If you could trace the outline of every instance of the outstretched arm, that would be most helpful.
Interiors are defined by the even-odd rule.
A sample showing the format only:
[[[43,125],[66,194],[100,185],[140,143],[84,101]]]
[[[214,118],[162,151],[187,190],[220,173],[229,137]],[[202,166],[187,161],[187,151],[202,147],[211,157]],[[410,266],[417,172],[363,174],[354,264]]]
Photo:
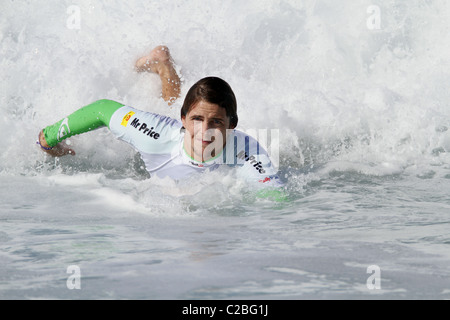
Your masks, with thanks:
[[[103,126],[108,126],[112,115],[118,109],[124,105],[110,100],[100,100],[78,110],[66,118],[42,130],[39,134],[38,143],[41,147],[43,151],[54,157],[60,157],[68,154],[75,155],[75,151],[65,144],[64,140],[74,135],[79,134],[96,129]],[[135,67],[138,72],[151,72],[156,73],[160,76],[162,87],[162,97],[171,105],[180,95],[180,88],[181,84],[180,79],[174,67],[173,60],[170,54],[169,49],[165,46],[157,46],[148,55],[137,60]]]
[[[91,131],[104,126],[109,126],[111,116],[120,108],[124,105],[110,100],[99,100],[78,110],[58,122],[43,129],[39,134],[38,144],[41,146],[42,150],[52,156],[57,157],[63,156],[69,154],[75,155],[75,151],[66,145],[63,141],[71,136]]]

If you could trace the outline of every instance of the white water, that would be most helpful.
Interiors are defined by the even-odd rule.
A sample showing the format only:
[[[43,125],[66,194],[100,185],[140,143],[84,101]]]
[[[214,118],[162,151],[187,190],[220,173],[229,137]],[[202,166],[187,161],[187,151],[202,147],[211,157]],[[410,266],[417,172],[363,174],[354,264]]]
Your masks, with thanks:
[[[450,93],[449,89],[450,5],[447,1],[275,1],[76,1],[24,1],[0,0],[0,201],[0,298],[177,299],[211,299],[234,298],[278,299],[317,298],[357,299],[361,298],[450,299],[449,209],[450,165]],[[142,109],[179,117],[179,104],[169,108],[159,96],[160,85],[155,75],[134,73],[133,66],[136,59],[158,44],[168,44],[183,79],[183,96],[192,84],[208,74],[222,77],[230,83],[238,97],[240,129],[280,129],[280,171],[288,180],[289,203],[255,200],[244,184],[220,172],[177,185],[168,180],[148,179],[135,152],[103,129],[70,139],[78,155],[56,161],[48,158],[34,145],[39,130],[96,99],[109,98]],[[369,265],[381,267],[381,290],[369,290],[366,285]],[[66,283],[70,264],[81,268],[81,290],[68,290]],[[373,4],[380,9],[380,29],[367,27]],[[71,29],[70,5],[80,8],[80,28]]]

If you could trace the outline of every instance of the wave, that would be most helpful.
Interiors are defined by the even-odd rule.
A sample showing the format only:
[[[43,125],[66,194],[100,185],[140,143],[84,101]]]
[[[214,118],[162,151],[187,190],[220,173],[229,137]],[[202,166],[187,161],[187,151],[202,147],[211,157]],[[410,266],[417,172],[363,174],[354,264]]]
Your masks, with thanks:
[[[198,78],[210,75],[221,76],[231,84],[238,98],[241,129],[278,129],[280,133],[280,166],[283,171],[327,164],[329,169],[357,170],[374,174],[395,174],[419,164],[449,164],[450,138],[449,91],[446,86],[450,77],[448,51],[450,33],[446,18],[450,12],[450,4],[445,1],[376,1],[339,1],[230,1],[150,3],[141,0],[80,2],[51,0],[44,3],[24,1],[4,3],[0,31],[0,68],[3,79],[0,97],[1,158],[0,171],[33,175],[35,170],[51,163],[43,157],[34,144],[39,128],[56,121],[80,107],[100,98],[114,99],[139,108],[178,117],[178,106],[168,107],[159,96],[160,85],[154,75],[138,75],[133,70],[134,60],[154,46],[163,43],[169,46],[183,78],[182,96]],[[111,169],[112,175],[135,174],[140,178],[139,163],[134,153],[110,137],[107,132],[95,133],[73,139],[80,151],[78,159],[63,159],[55,165],[63,165],[63,169],[93,172]],[[74,12],[69,10],[72,5],[79,10],[79,25],[71,26]],[[369,25],[375,17],[379,25]]]

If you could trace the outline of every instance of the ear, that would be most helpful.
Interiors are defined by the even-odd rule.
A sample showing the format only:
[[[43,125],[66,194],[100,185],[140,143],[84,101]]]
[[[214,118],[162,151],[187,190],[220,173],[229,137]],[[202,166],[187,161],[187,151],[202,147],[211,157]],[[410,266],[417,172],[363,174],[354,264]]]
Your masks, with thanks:
[[[182,123],[183,127],[187,128],[186,127],[186,116],[182,115],[181,118]]]

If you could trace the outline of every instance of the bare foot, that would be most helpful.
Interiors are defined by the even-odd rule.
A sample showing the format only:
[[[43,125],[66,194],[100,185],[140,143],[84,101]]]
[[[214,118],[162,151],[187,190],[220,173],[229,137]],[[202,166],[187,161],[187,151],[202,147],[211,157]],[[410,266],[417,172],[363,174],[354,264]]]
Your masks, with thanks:
[[[142,57],[136,61],[135,67],[138,72],[148,72],[157,73],[160,77],[162,85],[162,96],[164,100],[169,102],[169,104],[173,103],[180,95],[180,79],[174,68],[173,60],[170,54],[169,49],[165,46],[157,46],[151,51],[149,55]]]

